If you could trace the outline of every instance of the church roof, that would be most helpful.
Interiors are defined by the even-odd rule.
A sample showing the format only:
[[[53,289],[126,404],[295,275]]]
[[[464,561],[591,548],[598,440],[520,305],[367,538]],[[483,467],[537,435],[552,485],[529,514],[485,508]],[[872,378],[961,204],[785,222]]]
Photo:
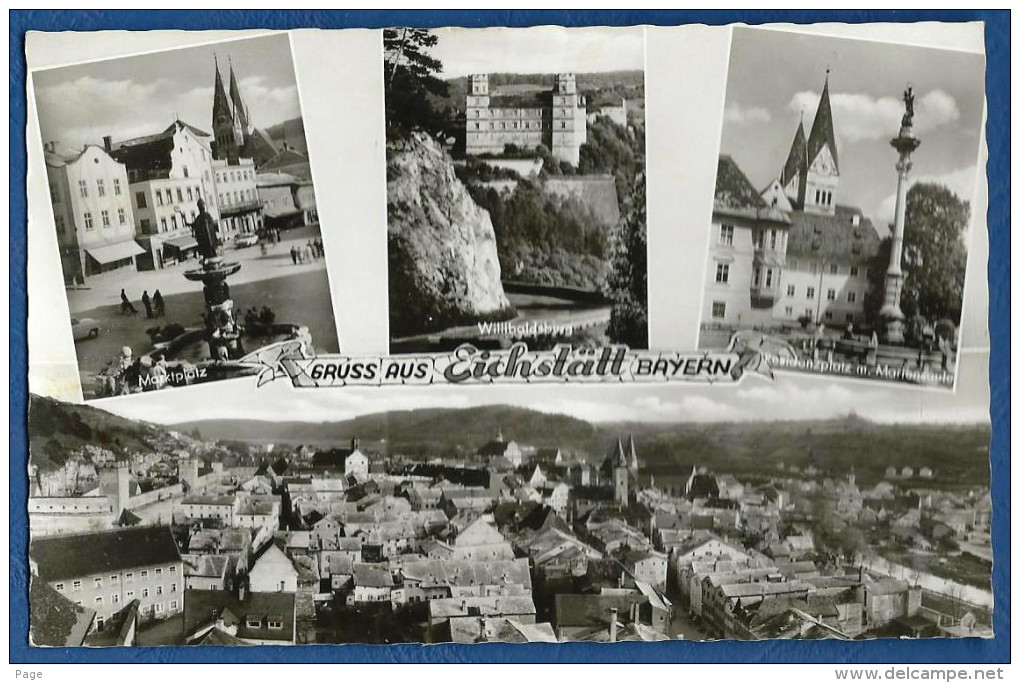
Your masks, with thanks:
[[[807,159],[809,165],[824,146],[828,145],[837,173],[839,168],[838,154],[835,139],[829,92],[828,75],[826,75],[826,79],[807,143]]]
[[[808,146],[803,124],[801,119],[794,137],[788,157],[782,171],[780,178],[780,183],[785,187],[802,169],[807,167],[808,154],[807,152]]]
[[[718,165],[715,190],[714,211],[720,214],[739,217],[768,220],[785,223],[790,221],[783,212],[768,205],[734,160],[728,155],[720,155]]]
[[[871,221],[857,208],[837,204],[834,215],[820,214],[801,211],[790,212],[791,225],[789,230],[787,257],[796,257],[846,261],[857,263],[866,262],[877,254],[881,240]]]

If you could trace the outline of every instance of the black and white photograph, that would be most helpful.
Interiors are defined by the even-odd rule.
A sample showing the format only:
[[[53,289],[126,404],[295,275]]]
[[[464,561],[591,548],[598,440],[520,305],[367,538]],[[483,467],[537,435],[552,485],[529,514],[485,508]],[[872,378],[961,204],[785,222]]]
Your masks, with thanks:
[[[33,71],[31,75],[64,284],[83,397],[89,399],[125,395],[247,375],[256,372],[241,360],[248,354],[276,341],[301,340],[321,351],[339,351],[323,245],[288,34],[283,33]]]
[[[956,377],[970,230],[984,108],[984,58],[980,54],[736,26],[733,32],[702,309],[700,348],[752,347],[763,350],[777,368],[952,389]]]
[[[230,394],[222,383],[104,403],[103,410],[34,396],[29,409],[29,492],[32,642],[49,646],[284,645],[311,643],[607,643],[726,639],[831,639],[991,637],[992,609],[987,387],[980,379],[932,396],[923,414],[902,400],[899,388],[876,384],[854,392],[792,376],[786,382],[724,390],[629,385],[592,392],[573,386],[521,386],[478,389],[404,387],[295,392],[280,384]],[[967,355],[968,371],[978,371],[987,357]]]
[[[496,350],[523,340],[532,348],[550,348],[557,343],[596,344],[617,343],[640,349],[648,348],[644,90],[644,35],[641,27],[615,29],[541,27],[497,30],[395,28],[384,30],[390,351],[395,353],[449,350],[464,342]]]

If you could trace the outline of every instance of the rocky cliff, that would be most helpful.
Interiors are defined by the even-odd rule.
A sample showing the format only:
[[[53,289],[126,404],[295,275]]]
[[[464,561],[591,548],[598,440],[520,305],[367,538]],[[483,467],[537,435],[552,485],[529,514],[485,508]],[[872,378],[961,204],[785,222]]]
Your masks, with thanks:
[[[387,169],[390,335],[395,339],[488,320],[504,320],[513,316],[514,312],[502,288],[495,236],[488,212],[476,205],[463,185],[455,175],[452,161],[437,143],[424,134],[414,133],[408,139],[390,142],[387,147]]]

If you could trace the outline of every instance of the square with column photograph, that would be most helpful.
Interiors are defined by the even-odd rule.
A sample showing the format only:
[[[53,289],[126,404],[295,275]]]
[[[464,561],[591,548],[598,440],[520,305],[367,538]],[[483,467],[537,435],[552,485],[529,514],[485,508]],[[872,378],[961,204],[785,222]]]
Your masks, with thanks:
[[[339,350],[289,36],[277,34],[38,70],[31,74],[58,246],[82,390],[86,400],[254,374],[258,369],[242,361],[247,354],[276,341],[299,338],[325,352]]]
[[[978,54],[780,31],[735,27],[733,33],[702,310],[700,348],[760,349],[776,368],[945,388],[954,387],[959,349],[968,242],[972,219],[970,206],[977,177],[984,102],[984,57]]]
[[[636,348],[648,348],[645,200],[644,35],[642,28],[582,28],[541,27],[524,29],[389,29],[384,32],[386,107],[390,352],[442,351],[466,342],[490,348],[503,348],[519,340],[533,348],[548,348],[559,342],[592,344],[621,343]]]

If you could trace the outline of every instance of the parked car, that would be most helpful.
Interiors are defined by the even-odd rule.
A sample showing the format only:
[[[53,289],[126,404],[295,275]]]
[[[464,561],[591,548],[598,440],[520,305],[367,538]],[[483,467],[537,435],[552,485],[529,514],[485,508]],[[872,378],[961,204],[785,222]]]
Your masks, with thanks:
[[[87,318],[75,318],[71,317],[71,323],[74,341],[89,338],[96,338],[100,331],[99,322],[93,319]]]
[[[234,243],[236,248],[241,248],[253,246],[257,244],[259,240],[257,233],[250,233],[248,234],[240,234],[235,237]]]

